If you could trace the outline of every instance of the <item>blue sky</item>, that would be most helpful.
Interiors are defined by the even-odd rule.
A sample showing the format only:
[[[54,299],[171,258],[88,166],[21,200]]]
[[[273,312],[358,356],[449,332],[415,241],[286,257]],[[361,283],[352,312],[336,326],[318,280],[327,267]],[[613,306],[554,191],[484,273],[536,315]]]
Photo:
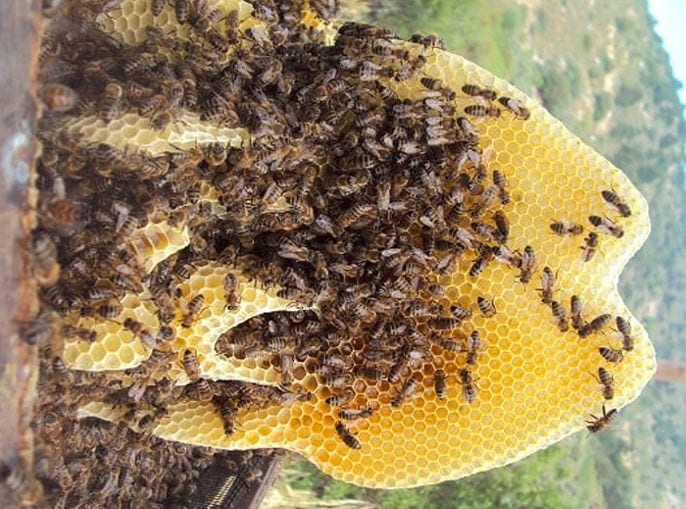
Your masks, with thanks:
[[[663,45],[670,56],[670,61],[674,76],[684,85],[679,91],[682,104],[686,104],[686,0],[648,0],[649,11],[657,21],[655,29],[663,41]]]

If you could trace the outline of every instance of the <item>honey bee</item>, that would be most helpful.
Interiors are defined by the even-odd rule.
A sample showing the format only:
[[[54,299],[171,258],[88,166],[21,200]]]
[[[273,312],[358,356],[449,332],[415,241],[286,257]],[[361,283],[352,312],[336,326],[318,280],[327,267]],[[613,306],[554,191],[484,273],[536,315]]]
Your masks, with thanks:
[[[123,93],[123,89],[122,86],[115,82],[109,82],[105,87],[99,105],[98,116],[106,123],[111,122],[117,114]]]
[[[585,338],[594,333],[599,331],[609,323],[611,319],[611,315],[607,314],[603,314],[596,317],[590,322],[583,325],[577,330],[578,334],[581,338]]]
[[[426,48],[436,48],[441,50],[445,50],[446,48],[445,42],[439,37],[437,35],[431,34],[424,36],[420,34],[413,34],[409,41],[420,44]]]
[[[361,445],[358,439],[347,429],[343,423],[339,421],[336,423],[335,428],[338,435],[345,445],[353,449],[357,450],[361,449]]]
[[[569,321],[567,317],[566,309],[564,307],[560,302],[551,299],[550,305],[558,327],[561,332],[565,332],[569,330]]]
[[[467,354],[466,363],[469,365],[475,365],[477,361],[478,357],[478,352],[481,348],[481,339],[479,334],[477,330],[474,330],[470,335],[467,341]]]
[[[227,397],[222,397],[213,401],[222,421],[223,427],[226,435],[233,435],[235,432],[235,418],[239,409],[238,405],[231,399]]]
[[[141,340],[141,342],[150,348],[154,348],[157,346],[157,342],[155,336],[148,330],[143,327],[143,324],[129,317],[127,317],[122,324],[124,328],[132,332],[134,336]]]
[[[410,60],[405,60],[398,69],[393,78],[398,82],[402,82],[407,80],[411,78],[416,75],[419,70],[423,67],[426,62],[426,57],[419,55],[415,58]]]
[[[478,85],[470,84],[466,84],[461,87],[461,89],[465,94],[476,97],[479,96],[491,101],[496,99],[497,95],[495,91],[485,88],[479,87]]]
[[[183,25],[188,21],[190,13],[190,4],[189,0],[174,0],[174,11],[178,22]]]
[[[586,426],[590,433],[594,434],[604,430],[616,417],[617,413],[617,409],[612,409],[607,413],[604,404],[602,408],[603,417],[597,417],[591,413],[591,420],[586,421],[587,426]]]
[[[497,107],[481,105],[469,105],[464,108],[464,112],[469,115],[476,117],[483,117],[498,118],[501,114],[501,110]]]
[[[572,324],[573,328],[577,330],[584,326],[584,321],[582,315],[582,303],[579,297],[574,294],[571,298],[571,312]]]
[[[615,223],[609,219],[598,216],[592,215],[589,216],[589,220],[593,226],[597,227],[602,233],[613,236],[617,238],[621,238],[624,234],[623,229]]]
[[[629,321],[620,316],[616,316],[616,323],[618,331],[622,334],[622,349],[628,352],[634,350],[634,341],[631,335],[631,325]]]
[[[494,184],[498,187],[499,191],[499,197],[502,205],[507,205],[510,201],[510,197],[509,192],[507,189],[507,184],[506,179],[503,173],[498,170],[494,170],[492,174]]]
[[[444,330],[453,329],[459,327],[461,322],[459,319],[450,317],[433,317],[429,318],[428,322],[429,327],[440,330]]]
[[[122,309],[120,304],[111,302],[109,303],[98,306],[97,311],[98,315],[104,318],[109,319],[113,319],[117,317],[121,313]]]
[[[563,219],[564,220],[556,221],[550,224],[550,229],[555,233],[562,236],[564,235],[568,235],[572,236],[581,234],[584,230],[582,225],[568,221]]]
[[[579,248],[583,250],[582,257],[582,261],[587,262],[591,260],[595,254],[598,248],[599,236],[594,232],[590,232],[588,236],[584,239],[585,245]]]
[[[601,192],[603,199],[619,213],[623,217],[629,217],[631,214],[631,210],[628,205],[621,200],[617,194],[613,191],[603,190]]]
[[[39,97],[46,107],[56,112],[65,113],[75,108],[79,101],[79,97],[76,91],[65,85],[57,83],[47,83],[40,88]]]
[[[406,380],[397,395],[392,398],[391,401],[392,406],[397,407],[403,404],[404,401],[415,393],[419,384],[419,375],[416,373],[414,373]]]
[[[341,409],[338,414],[339,419],[349,420],[369,418],[372,415],[373,411],[371,407],[368,407],[360,409]]]
[[[182,327],[187,328],[191,328],[197,316],[203,308],[205,298],[203,294],[199,294],[191,299],[187,306],[187,313],[183,317],[181,323]]]
[[[542,272],[541,279],[541,288],[537,289],[541,291],[541,302],[549,306],[552,302],[553,294],[553,288],[555,284],[556,277],[555,276],[550,268],[550,267],[545,266]]]
[[[382,370],[363,365],[356,368],[354,373],[358,376],[367,380],[374,381],[381,381],[387,379],[387,374]]]
[[[471,225],[472,230],[479,235],[488,240],[499,244],[503,244],[505,240],[501,231],[497,228],[485,223],[479,222],[472,222]]]
[[[34,275],[41,286],[51,286],[58,282],[61,269],[57,259],[57,247],[48,234],[38,233],[33,235],[32,244],[32,250],[34,266]]]
[[[226,302],[225,309],[233,311],[237,309],[241,301],[239,290],[238,292],[239,285],[238,281],[235,275],[231,273],[227,273],[224,279],[224,286],[225,296]]]
[[[470,277],[475,277],[482,273],[486,268],[493,257],[489,254],[482,254],[473,264],[470,268],[468,273]]]
[[[195,353],[191,349],[187,349],[183,352],[182,363],[183,367],[189,379],[193,382],[197,381],[200,377],[201,373],[198,359]]]
[[[619,349],[615,349],[608,347],[600,347],[599,350],[600,355],[607,361],[613,363],[618,363],[622,361],[624,357],[623,350]]]
[[[38,316],[34,319],[20,322],[20,330],[22,339],[29,345],[48,345],[53,335],[53,324],[52,313],[48,310],[44,308],[39,312]]]
[[[527,284],[531,280],[536,263],[535,259],[535,255],[533,249],[530,245],[526,245],[524,249],[520,269],[520,275],[519,279],[521,283]]]
[[[477,300],[477,304],[480,311],[483,316],[488,317],[493,317],[496,313],[496,309],[492,301],[488,301],[485,297],[478,296]]]
[[[151,13],[155,16],[159,16],[161,13],[166,2],[166,0],[151,0]]]
[[[460,383],[462,386],[463,391],[463,395],[466,401],[470,404],[474,402],[476,398],[476,386],[473,379],[471,371],[467,369],[462,369],[459,374],[460,378]]]
[[[410,360],[406,356],[402,356],[391,368],[388,374],[388,381],[395,384],[400,380],[405,370],[408,365]]]
[[[447,386],[446,382],[447,380],[447,376],[444,370],[439,369],[434,372],[434,387],[437,398],[441,400],[445,400],[447,393]]]
[[[517,99],[512,98],[508,97],[500,97],[497,101],[517,117],[526,120],[530,117],[530,111],[524,106],[522,102]]]
[[[598,376],[594,378],[600,383],[602,387],[601,391],[603,395],[603,397],[607,400],[614,398],[614,380],[611,374],[604,367],[598,367]]]
[[[77,337],[82,340],[90,343],[94,342],[97,338],[97,332],[91,329],[66,324],[61,326],[61,334],[66,337]]]
[[[521,268],[522,259],[521,255],[517,252],[513,252],[509,250],[506,246],[502,245],[497,248],[494,254],[495,260],[508,266],[514,268]]]
[[[451,305],[450,310],[451,314],[458,320],[463,320],[469,318],[472,314],[472,309],[457,305]]]
[[[337,394],[327,397],[325,401],[329,406],[340,407],[344,406],[350,402],[355,396],[355,392],[351,389],[344,389],[341,393]]]

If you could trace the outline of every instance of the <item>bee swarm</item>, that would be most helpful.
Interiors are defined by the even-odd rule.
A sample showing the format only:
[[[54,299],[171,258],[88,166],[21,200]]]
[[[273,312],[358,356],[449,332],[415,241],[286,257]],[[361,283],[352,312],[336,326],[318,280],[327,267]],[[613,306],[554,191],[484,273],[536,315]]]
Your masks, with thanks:
[[[44,147],[38,164],[39,226],[33,237],[35,269],[46,314],[56,314],[56,339],[43,345],[42,391],[62,390],[72,398],[65,409],[41,399],[39,434],[45,438],[53,414],[57,420],[89,416],[74,428],[114,429],[93,416],[123,423],[141,435],[128,434],[169,452],[177,449],[155,437],[223,449],[285,448],[299,452],[335,477],[372,487],[405,487],[451,479],[517,460],[584,427],[598,432],[608,423],[585,422],[611,395],[617,409],[636,397],[655,369],[654,352],[644,330],[630,316],[615,290],[618,274],[649,231],[646,202],[621,172],[583,145],[538,106],[507,84],[443,49],[433,37],[401,41],[385,30],[349,22],[341,26],[332,45],[325,40],[330,31],[301,3],[126,0],[88,3],[68,0],[54,19],[41,49],[40,95],[46,107],[37,133]],[[68,491],[58,477],[59,461],[43,474]],[[108,480],[96,496],[109,497]],[[148,494],[160,503],[167,494]],[[609,328],[614,316],[621,333]],[[620,353],[599,355],[599,347]]]

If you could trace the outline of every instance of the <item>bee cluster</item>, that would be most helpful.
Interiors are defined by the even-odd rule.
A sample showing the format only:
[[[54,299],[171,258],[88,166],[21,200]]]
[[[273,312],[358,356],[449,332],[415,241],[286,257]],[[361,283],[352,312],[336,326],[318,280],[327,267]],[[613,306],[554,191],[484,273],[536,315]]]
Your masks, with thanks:
[[[488,325],[498,319],[499,295],[449,295],[457,280],[475,285],[496,266],[525,288],[540,274],[542,302],[549,307],[561,333],[570,330],[566,309],[555,297],[556,274],[549,266],[539,270],[533,245],[511,239],[509,212],[515,204],[504,169],[492,164],[481,134],[490,122],[504,119],[518,127],[530,123],[531,112],[519,100],[471,81],[456,88],[424,71],[442,41],[435,37],[412,36],[410,44],[379,28],[355,23],[342,24],[333,45],[326,45],[324,33],[302,23],[309,8],[326,18],[336,9],[332,2],[252,2],[252,14],[207,0],[66,1],[53,20],[42,44],[39,94],[45,106],[37,131],[43,147],[38,164],[38,227],[32,235],[33,264],[44,310],[24,331],[27,342],[42,345],[42,377],[37,431],[41,442],[58,441],[61,427],[75,430],[61,439],[74,454],[43,461],[40,477],[74,498],[86,490],[105,500],[116,486],[125,485],[155,501],[182,500],[182,489],[212,457],[205,449],[165,445],[151,435],[175,402],[188,401],[211,405],[229,438],[241,433],[241,412],[308,403],[324,408],[326,432],[350,453],[371,447],[357,431],[382,413],[405,408],[422,394],[474,408],[479,402],[479,370],[487,349],[497,341]],[[208,352],[184,339],[212,314],[219,294],[223,314],[238,314],[257,287],[292,303],[289,309],[258,314],[219,333],[212,340],[213,357],[250,363],[278,374],[278,383],[266,385],[244,381],[219,381],[202,369]],[[86,344],[113,342],[121,330],[132,336],[145,354],[140,364],[120,372],[96,373],[71,371],[57,349],[65,339]],[[74,128],[75,122],[88,117],[106,129],[121,129],[121,117],[133,115],[145,122],[156,142],[94,141]],[[142,256],[140,231],[155,227],[184,232],[188,240],[161,259]],[[242,146],[204,138],[179,148],[169,141],[172,133],[191,132],[204,124],[222,131],[245,129],[250,141]],[[102,29],[101,21],[135,15],[146,18],[143,41],[125,42]],[[135,433],[91,419],[73,423],[75,408],[90,400],[103,402]],[[585,322],[578,296],[571,299],[571,325],[583,341],[609,324],[609,313]],[[600,347],[600,356],[617,364],[633,346],[629,321],[616,317],[623,348]],[[602,234],[621,238],[621,227],[606,217],[592,216],[588,220]],[[603,200],[624,218],[632,212],[614,191],[602,191]],[[556,235],[581,235],[584,227],[562,219],[549,226]],[[597,373],[605,400],[614,397],[613,376],[602,366]],[[92,450],[101,455],[88,476],[75,483],[77,465],[93,459]],[[598,246],[598,234],[591,232],[584,247],[584,261],[590,260]],[[604,428],[617,412],[604,412],[588,426],[592,432]],[[155,471],[142,449],[152,446],[162,451]],[[155,473],[154,481],[137,479],[138,467]],[[218,293],[198,282],[220,277]],[[245,463],[250,453],[233,453],[232,460]],[[120,467],[100,476],[99,465]],[[172,465],[181,481],[163,468]]]

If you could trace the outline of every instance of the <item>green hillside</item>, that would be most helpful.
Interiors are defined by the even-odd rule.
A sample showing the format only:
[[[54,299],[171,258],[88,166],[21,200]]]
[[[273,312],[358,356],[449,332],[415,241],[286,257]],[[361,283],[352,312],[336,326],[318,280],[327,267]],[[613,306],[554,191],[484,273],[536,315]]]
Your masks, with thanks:
[[[539,99],[543,105],[590,145],[627,172],[650,201],[653,232],[647,244],[628,266],[621,280],[621,290],[627,302],[652,335],[660,358],[686,361],[686,247],[683,173],[686,132],[682,105],[677,100],[678,83],[674,78],[644,0],[617,0],[609,3],[590,0],[481,0],[408,0],[392,2],[377,0],[368,4],[354,3],[356,18],[391,27],[405,37],[415,32],[435,33],[444,38],[449,49],[469,58]],[[304,461],[294,466],[299,473],[292,486],[310,489],[323,498],[357,498],[390,508],[473,508],[496,507],[521,508],[607,507],[612,509],[635,507],[667,508],[686,505],[686,387],[652,382],[641,398],[622,413],[618,425],[595,438],[580,434],[512,466],[431,487],[390,492],[363,490],[324,477]]]

